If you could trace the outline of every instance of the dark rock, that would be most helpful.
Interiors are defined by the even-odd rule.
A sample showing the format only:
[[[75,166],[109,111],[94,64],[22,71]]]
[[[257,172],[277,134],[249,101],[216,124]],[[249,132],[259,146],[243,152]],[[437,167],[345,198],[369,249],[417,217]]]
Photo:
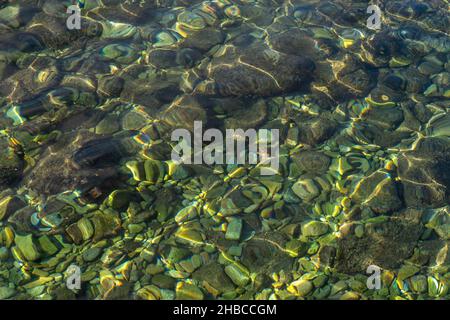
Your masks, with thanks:
[[[62,74],[59,72],[56,60],[50,57],[38,57],[33,60],[33,69],[29,68],[20,70],[5,80],[0,83],[0,94],[7,96],[13,101],[22,102],[26,101],[30,102],[44,91],[53,89],[58,86],[62,78]],[[39,77],[42,72],[47,76],[45,78]]]
[[[365,273],[368,265],[376,265],[384,269],[394,269],[400,266],[404,260],[410,257],[422,233],[424,228],[420,222],[422,211],[411,209],[407,209],[390,217],[385,222],[365,224],[365,234],[363,238],[358,238],[353,232],[355,225],[342,231],[342,235],[337,241],[338,248],[335,263],[335,267],[337,271],[349,274],[358,273]]]
[[[285,247],[286,239],[281,233],[271,232],[254,237],[245,244],[243,249],[241,261],[251,272],[262,273],[269,275],[274,272],[279,272],[280,270],[288,268],[289,270],[292,266],[293,259],[282,250],[279,249]]]
[[[117,149],[111,149],[109,142],[105,144],[97,144],[93,139],[93,134],[86,131],[79,131],[78,134],[70,133],[60,138],[58,142],[48,147],[43,153],[33,170],[26,175],[23,180],[24,184],[33,189],[44,194],[54,194],[70,190],[76,190],[87,191],[102,184],[106,180],[117,176],[117,171],[114,166],[114,162],[118,159]]]
[[[130,295],[133,287],[133,283],[129,282],[125,282],[120,286],[115,286],[110,290],[108,290],[105,294],[103,298],[106,300],[120,300],[131,299]]]
[[[402,43],[396,39],[395,39],[394,35],[390,34],[388,30],[384,30],[384,31],[376,33],[363,42],[363,55],[366,61],[376,67],[386,66],[389,62],[392,56],[394,56],[399,53]]]
[[[8,62],[8,57],[6,55],[0,54],[0,80],[2,81],[17,71],[17,69],[14,64],[9,61]]]
[[[299,117],[295,120],[299,128],[299,141],[309,145],[314,146],[323,142],[329,138],[334,134],[337,127],[337,123],[330,116],[323,114],[316,117]]]
[[[166,69],[164,68],[169,68],[177,66],[177,60],[176,62],[177,55],[177,51],[168,49],[154,49],[150,51],[149,50],[147,57],[147,62],[153,66],[157,68]]]
[[[325,1],[319,4],[317,10],[323,15],[335,23],[342,26],[352,26],[356,24],[362,20],[366,18],[363,13],[359,10],[354,10],[351,4],[344,1]]]
[[[194,96],[188,95],[184,95],[177,99],[169,106],[161,111],[159,115],[160,120],[161,120],[168,125],[173,128],[184,128],[192,131],[194,126],[194,121],[201,121],[205,125],[207,119],[206,115],[206,111],[203,106],[201,100]]]
[[[304,84],[310,81],[314,67],[314,62],[308,57],[291,55],[279,52],[260,42],[255,42],[249,45],[235,46],[226,47],[223,55],[213,58],[207,69],[207,78],[211,80],[197,86],[198,93],[226,96],[245,96],[249,95],[260,96],[272,96],[278,94],[300,89]]]
[[[402,184],[404,197],[407,206],[412,207],[431,207],[435,208],[443,206],[450,202],[450,173],[448,169],[450,166],[450,146],[447,140],[433,137],[434,138],[425,138],[418,142],[414,150],[402,152],[398,158],[398,175]]]
[[[177,52],[176,59],[176,63],[186,68],[190,68],[194,67],[196,63],[202,59],[202,54],[197,50],[189,48],[183,48],[185,49],[181,49]]]
[[[333,62],[323,61],[316,63],[316,79],[311,86],[313,94],[324,94],[336,101],[342,101],[356,97],[361,97],[366,96],[369,91],[374,87],[376,77],[374,77],[373,73],[354,57],[348,54],[347,55],[334,57],[339,62]]]
[[[406,89],[406,79],[399,75],[394,73],[392,73],[385,76],[382,80],[381,78],[381,82],[384,86],[393,90],[401,91]]]
[[[270,25],[273,21],[274,17],[274,13],[269,4],[263,5],[252,3],[250,4],[242,4],[238,7],[240,7],[241,16],[249,23],[253,23],[259,27],[265,27]]]
[[[334,264],[334,262],[336,254],[336,248],[335,248],[331,246],[321,246],[318,253],[320,264],[323,267],[330,266],[331,268]]]
[[[273,49],[286,54],[291,55],[308,56],[314,59],[319,53],[316,47],[316,41],[304,32],[297,28],[292,28],[281,32],[274,35],[269,35],[269,43]]]
[[[422,264],[427,264],[431,267],[442,265],[449,265],[450,261],[450,255],[449,251],[450,241],[436,240],[427,240],[419,244],[418,250],[422,259]]]
[[[402,76],[406,79],[407,79],[406,91],[410,93],[422,93],[429,85],[431,83],[429,77],[423,75],[419,72],[415,66],[409,66],[402,74]]]
[[[23,159],[15,148],[11,147],[7,138],[0,138],[0,190],[3,186],[7,186],[16,180],[21,176],[24,165]]]
[[[148,108],[149,111],[157,111],[162,104],[172,102],[173,98],[180,93],[179,85],[180,75],[171,73],[172,74],[157,73],[153,67],[141,65],[135,65],[125,69],[121,76],[125,81],[124,87],[121,93],[121,98],[127,101],[142,105]]]
[[[386,128],[386,124],[371,122],[364,122],[354,121],[353,131],[357,131],[355,135],[364,137],[365,143],[372,143],[380,146],[384,148],[392,147],[397,145],[404,139],[410,138],[410,132],[405,130],[391,130]]]
[[[256,128],[266,119],[267,115],[267,107],[265,102],[262,98],[254,103],[250,106],[230,113],[232,116],[224,120],[224,127],[227,129],[241,129],[246,130],[250,128]]]
[[[207,28],[194,33],[184,40],[184,42],[180,45],[184,48],[192,48],[197,49],[204,52],[210,50],[214,46],[223,42],[225,38],[224,34],[220,30],[216,30],[211,28]]]
[[[11,32],[5,33],[0,36],[0,46],[3,48],[7,48],[11,51],[24,52],[32,52],[37,51],[43,49],[43,45],[38,36],[28,32],[17,31],[15,32]]]
[[[391,107],[385,106],[378,108],[371,108],[363,113],[360,117],[367,123],[372,123],[380,126],[385,129],[394,129],[398,127],[404,119],[403,111],[400,107],[396,106]]]
[[[57,49],[70,44],[70,45],[75,46],[75,42],[85,39],[87,37],[92,38],[97,37],[101,34],[102,30],[101,24],[96,21],[82,17],[81,26],[82,26],[80,30],[69,30],[66,25],[65,16],[57,17],[48,15],[41,11],[40,13],[36,14],[26,27],[26,31],[36,35],[46,47]]]
[[[119,76],[111,75],[106,75],[108,76],[101,77],[98,84],[98,92],[100,96],[107,98],[119,97],[124,85],[124,79]]]
[[[357,186],[351,197],[352,200],[361,205],[370,207],[375,213],[383,214],[397,210],[401,208],[402,202],[398,195],[396,184],[390,176],[389,173],[379,170],[367,177],[362,179]]]
[[[21,199],[16,196],[9,196],[2,199],[0,199],[0,221],[4,219],[8,219],[8,217],[12,214],[16,212],[20,209],[26,206],[26,203]]]
[[[220,264],[213,262],[208,264],[201,267],[192,274],[193,279],[199,281],[199,283],[206,282],[220,293],[229,291],[234,290],[234,286],[229,277],[225,273],[223,268]]]
[[[161,288],[168,289],[174,289],[176,283],[176,279],[173,278],[164,274],[156,274],[158,275],[154,275],[151,280],[152,284],[153,284]]]
[[[324,154],[320,152],[307,150],[300,150],[291,156],[292,158],[299,168],[310,173],[321,173],[325,172],[328,168],[330,163],[330,158]]]

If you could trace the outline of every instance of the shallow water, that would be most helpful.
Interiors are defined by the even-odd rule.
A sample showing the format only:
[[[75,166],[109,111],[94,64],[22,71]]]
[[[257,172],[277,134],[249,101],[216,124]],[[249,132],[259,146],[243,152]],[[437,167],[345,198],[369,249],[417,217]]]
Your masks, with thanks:
[[[378,10],[368,10],[369,1],[195,0],[94,0],[76,1],[38,0],[0,1],[0,299],[436,299],[447,299],[450,282],[449,259],[450,118],[449,114],[450,72],[449,4],[445,1],[378,1]],[[259,162],[267,152],[273,170],[244,156],[244,163],[234,164],[227,157],[234,148],[204,149],[210,143],[201,133],[214,128],[229,140],[227,129],[250,130],[245,152],[257,146]],[[189,134],[198,161],[176,163],[172,151],[187,145],[172,138],[174,133]],[[222,163],[209,161],[222,152]]]

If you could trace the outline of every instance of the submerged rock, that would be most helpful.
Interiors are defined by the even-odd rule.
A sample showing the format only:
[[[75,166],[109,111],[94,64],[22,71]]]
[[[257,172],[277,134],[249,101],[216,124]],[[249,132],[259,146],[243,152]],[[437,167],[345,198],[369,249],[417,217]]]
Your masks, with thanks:
[[[3,137],[0,137],[0,190],[4,187],[17,180],[21,176],[24,165],[23,159],[14,148],[12,148],[8,140]]]
[[[341,230],[342,235],[337,241],[337,252],[334,266],[338,272],[343,272],[348,274],[359,273],[364,273],[369,265],[376,265],[384,269],[395,269],[406,259],[412,255],[415,246],[416,246],[424,228],[420,221],[422,215],[422,211],[413,209],[406,209],[391,216],[384,221],[380,222],[369,223],[365,225],[365,237],[359,238],[353,234],[354,225],[346,226],[345,230]]]
[[[450,203],[450,174],[448,169],[450,166],[450,146],[448,142],[445,138],[426,138],[417,142],[416,146],[413,150],[402,152],[398,158],[398,175],[402,185],[405,202],[408,207],[431,207],[436,208]]]
[[[374,80],[373,71],[369,71],[364,65],[351,55],[348,54],[330,62],[322,62],[317,64],[316,76],[317,80],[313,83],[312,88],[313,93],[319,96],[324,95],[335,101],[341,101],[345,99],[350,99],[354,97],[363,97],[374,87]]]
[[[302,235],[308,237],[314,237],[319,236],[325,234],[328,230],[329,228],[327,224],[323,222],[319,221],[311,221],[302,225]]]
[[[0,289],[0,299],[3,300],[8,299],[15,295],[16,291],[14,288],[3,286],[1,286]]]
[[[161,120],[168,125],[173,128],[183,128],[188,130],[193,131],[195,121],[200,121],[205,126],[207,119],[207,113],[203,105],[202,100],[194,96],[190,95],[184,95],[173,101],[173,103],[168,106],[161,111],[158,116],[160,120]]]
[[[77,135],[69,134],[61,138],[58,142],[51,146],[42,154],[40,159],[32,171],[24,177],[23,184],[44,194],[54,194],[70,190],[79,190],[83,192],[88,191],[96,186],[100,186],[105,180],[116,177],[118,173],[115,165],[125,152],[118,141],[113,139],[95,139],[94,135],[88,132],[80,131]]]
[[[193,273],[193,278],[201,283],[206,282],[216,290],[218,294],[225,292],[230,291],[234,289],[234,287],[229,277],[225,273],[223,267],[217,263],[213,262],[202,266]]]
[[[335,132],[337,125],[336,121],[332,119],[328,114],[322,114],[316,117],[304,116],[298,116],[295,120],[299,128],[299,141],[307,144],[313,146],[321,143],[330,138]]]
[[[250,43],[246,45],[228,46],[224,47],[222,54],[213,58],[207,69],[206,77],[210,79],[198,85],[196,89],[198,93],[226,96],[245,96],[249,95],[265,97],[300,89],[306,83],[311,79],[314,68],[314,62],[309,58],[305,56],[298,56],[279,52],[260,42],[250,40]]]
[[[330,158],[321,152],[315,151],[304,150],[300,150],[292,155],[293,160],[297,165],[300,169],[310,173],[321,173],[326,172],[330,164]]]
[[[26,204],[23,200],[16,196],[8,196],[0,200],[0,221],[4,219],[8,219],[9,216],[25,206]]]
[[[197,49],[201,51],[206,51],[210,50],[213,46],[217,45],[223,42],[225,38],[224,34],[219,30],[214,29],[210,28],[206,28],[197,32],[196,32],[184,40],[181,46],[187,48],[192,48]]]
[[[375,213],[383,214],[397,210],[402,207],[402,202],[398,195],[397,187],[389,173],[379,170],[364,178],[358,183],[352,195],[350,196],[352,200],[361,205],[370,207]]]
[[[444,299],[448,293],[450,230],[448,210],[450,117],[448,113],[450,41],[446,33],[450,23],[446,1],[378,1],[383,13],[382,30],[367,29],[367,1],[285,0],[146,0],[138,1],[0,0],[0,298],[9,299],[222,299]],[[278,129],[279,165],[276,175],[262,177],[259,164],[176,164],[170,157],[178,141],[171,141],[173,130],[183,128],[193,132],[194,121],[202,121],[202,130],[217,128],[225,135],[225,129]],[[73,292],[60,281],[71,263],[81,267],[82,288]],[[367,290],[365,273],[371,263],[382,268],[382,290]],[[81,30],[68,30],[66,8],[74,3],[81,9]],[[264,136],[258,135],[258,154],[264,155]]]
[[[285,240],[282,234],[273,232],[270,234],[265,234],[253,238],[244,245],[241,261],[252,272],[262,272],[265,274],[269,275],[273,272],[276,272],[284,268],[290,268],[293,259],[285,252],[279,249],[284,247]]]
[[[41,253],[40,253],[38,248],[32,235],[28,235],[24,236],[18,235],[16,235],[15,240],[16,245],[27,261],[33,261],[37,260],[41,257]]]
[[[310,202],[320,194],[320,189],[312,179],[302,179],[298,181],[292,186],[292,191],[300,198],[306,202]]]

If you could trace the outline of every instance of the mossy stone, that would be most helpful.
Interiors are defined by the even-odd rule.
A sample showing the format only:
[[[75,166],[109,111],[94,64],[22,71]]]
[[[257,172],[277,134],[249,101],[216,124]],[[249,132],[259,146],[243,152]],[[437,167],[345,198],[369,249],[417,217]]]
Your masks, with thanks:
[[[417,275],[412,277],[411,277],[410,281],[411,287],[413,291],[419,293],[423,293],[427,291],[428,287],[427,277],[423,275]]]
[[[41,254],[38,249],[31,234],[23,236],[17,235],[16,234],[15,241],[16,245],[27,261],[34,261],[38,260],[41,256]]]
[[[304,279],[300,279],[300,280],[295,281],[289,286],[290,290],[288,289],[290,291],[301,297],[305,297],[307,295],[312,291],[314,287],[312,283],[308,280]]]
[[[146,267],[145,272],[145,273],[151,275],[155,275],[164,272],[164,267],[156,264],[150,264]]]
[[[225,273],[223,268],[219,263],[213,262],[202,266],[194,272],[192,276],[195,281],[196,279],[200,283],[205,282],[207,283],[220,293],[229,291],[234,290],[234,286],[229,277]]]
[[[225,272],[236,285],[240,287],[244,287],[246,285],[250,282],[250,278],[239,268],[236,266],[232,264],[225,267]]]
[[[168,289],[173,289],[175,285],[176,281],[175,279],[171,277],[164,274],[157,274],[153,276],[151,280],[152,284],[153,284],[161,288]]]
[[[48,236],[44,235],[45,236],[42,236],[37,239],[38,241],[39,246],[43,252],[50,256],[51,256],[57,253],[59,249],[58,248],[51,240]]]
[[[399,280],[403,280],[408,278],[412,276],[417,273],[420,269],[421,268],[411,265],[405,265],[401,267],[398,273],[398,278]]]
[[[17,291],[13,288],[8,287],[4,286],[6,287],[0,287],[0,300],[8,299],[12,297],[16,292]]]
[[[128,205],[131,200],[132,195],[130,191],[124,190],[115,190],[109,195],[108,200],[108,205],[114,209],[119,210],[123,208]]]
[[[100,134],[111,134],[117,132],[120,128],[118,120],[117,122],[117,117],[113,115],[108,115],[100,121],[95,128],[95,133]]]
[[[132,111],[130,111],[123,117],[122,122],[122,126],[124,130],[137,130],[141,128],[147,124],[148,120],[143,115],[138,112]]]
[[[192,284],[181,282],[177,284],[176,291],[176,299],[179,300],[202,300],[204,299],[204,295],[202,291],[196,286]]]
[[[83,260],[87,262],[91,262],[97,259],[102,252],[102,248],[97,247],[93,247],[84,251],[82,255]]]
[[[311,221],[302,225],[301,230],[302,230],[302,234],[303,236],[312,237],[320,236],[324,234],[328,231],[329,228],[327,224],[323,222],[319,221]]]
[[[239,240],[239,239],[241,235],[243,225],[242,220],[243,219],[235,218],[231,218],[231,221],[229,222],[225,236],[226,239],[229,240]]]

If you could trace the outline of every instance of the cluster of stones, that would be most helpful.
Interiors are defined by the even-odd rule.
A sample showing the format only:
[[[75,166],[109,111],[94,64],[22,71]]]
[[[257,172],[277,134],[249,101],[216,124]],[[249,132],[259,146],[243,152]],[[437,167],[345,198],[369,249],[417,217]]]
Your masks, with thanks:
[[[444,0],[430,4],[414,1],[381,1],[386,23],[379,32],[366,29],[366,1],[325,1],[268,1],[262,0],[84,1],[81,31],[66,30],[66,7],[71,1],[49,0],[37,2],[25,0],[0,5],[0,299],[34,298],[39,299],[381,299],[447,299],[450,279],[448,248],[450,235],[449,200],[450,172],[449,109],[450,40],[446,32],[450,21]],[[174,145],[169,134],[175,128],[191,129],[196,119],[211,128],[274,128],[280,130],[280,171],[274,176],[261,176],[258,165],[178,165],[169,159]],[[368,265],[378,265],[382,270],[382,289],[372,291],[366,286]],[[71,291],[66,285],[68,266],[80,266],[82,289]]]

